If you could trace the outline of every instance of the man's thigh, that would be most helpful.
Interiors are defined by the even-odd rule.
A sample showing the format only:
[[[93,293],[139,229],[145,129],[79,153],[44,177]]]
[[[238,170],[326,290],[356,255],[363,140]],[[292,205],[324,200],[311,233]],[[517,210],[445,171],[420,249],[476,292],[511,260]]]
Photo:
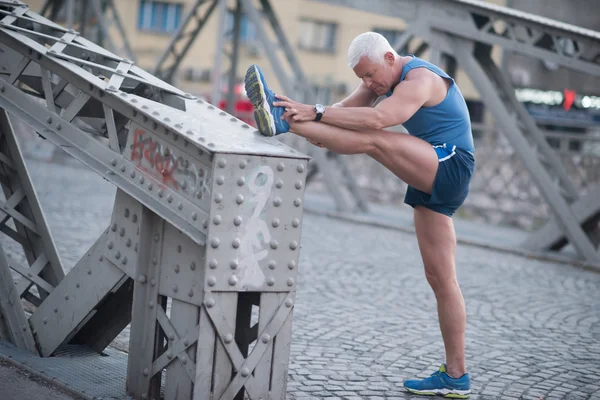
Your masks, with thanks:
[[[452,219],[446,215],[429,209],[424,206],[418,206],[414,208],[414,221],[417,238],[424,265],[427,273],[434,275],[438,279],[449,279],[455,277],[455,265],[456,239],[454,227]]]
[[[373,136],[375,147],[370,156],[382,164],[403,181],[421,191],[430,194],[432,190],[439,163],[437,154],[431,145],[423,140],[404,133],[385,131],[363,132]]]

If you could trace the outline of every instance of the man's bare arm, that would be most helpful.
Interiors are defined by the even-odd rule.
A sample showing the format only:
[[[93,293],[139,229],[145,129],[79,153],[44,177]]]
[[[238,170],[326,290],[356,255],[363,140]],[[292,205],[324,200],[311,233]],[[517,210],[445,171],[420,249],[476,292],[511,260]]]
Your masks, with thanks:
[[[407,78],[395,87],[392,96],[382,101],[375,108],[361,107],[327,107],[321,122],[352,130],[380,130],[385,128],[402,124],[412,116],[431,96],[433,84],[433,79],[428,74],[420,73]]]
[[[371,107],[374,103],[378,96],[373,91],[366,87],[362,80],[355,90],[347,97],[343,100],[332,105],[332,107]]]

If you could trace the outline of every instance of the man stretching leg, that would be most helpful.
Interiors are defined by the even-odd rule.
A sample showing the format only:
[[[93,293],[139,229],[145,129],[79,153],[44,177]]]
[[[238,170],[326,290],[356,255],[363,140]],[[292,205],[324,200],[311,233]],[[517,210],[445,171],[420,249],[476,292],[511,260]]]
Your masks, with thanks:
[[[413,56],[400,57],[381,34],[367,32],[356,37],[349,46],[348,55],[349,65],[361,81],[355,91],[344,100],[331,107],[301,104],[283,96],[275,95],[269,88],[258,66],[252,64],[245,77],[246,91],[255,108],[254,115],[260,132],[266,136],[274,136],[288,131],[303,137],[312,143],[340,154],[367,154],[385,166],[408,185],[404,202],[413,207],[415,228],[427,280],[435,294],[441,331],[445,347],[446,362],[427,379],[404,381],[404,387],[409,391],[418,394],[437,394],[454,398],[467,398],[470,393],[470,381],[465,364],[465,338],[466,312],[463,297],[457,281],[455,262],[456,239],[452,216],[462,204],[467,196],[474,167],[474,148],[469,115],[463,96],[453,79],[435,65]],[[403,124],[411,135],[393,132],[383,129]],[[379,96],[386,96],[377,106],[372,107]]]

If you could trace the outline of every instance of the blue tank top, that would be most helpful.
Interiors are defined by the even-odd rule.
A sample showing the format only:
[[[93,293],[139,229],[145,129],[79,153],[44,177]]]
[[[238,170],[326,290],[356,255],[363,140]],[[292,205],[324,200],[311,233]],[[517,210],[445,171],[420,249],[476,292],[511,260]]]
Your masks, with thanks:
[[[453,79],[437,66],[412,55],[413,59],[404,65],[401,76],[400,81],[404,80],[407,73],[414,68],[426,68],[442,77],[450,80],[451,84],[444,100],[440,103],[431,107],[422,107],[409,119],[402,124],[411,135],[420,138],[433,145],[451,144],[470,152],[474,152],[474,146],[471,128],[470,116],[463,96]],[[392,91],[387,93],[387,97],[392,96]]]

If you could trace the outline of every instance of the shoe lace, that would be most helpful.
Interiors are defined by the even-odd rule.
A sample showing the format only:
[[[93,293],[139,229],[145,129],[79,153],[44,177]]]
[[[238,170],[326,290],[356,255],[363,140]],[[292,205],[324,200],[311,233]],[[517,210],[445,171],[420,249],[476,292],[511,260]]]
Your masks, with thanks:
[[[430,375],[430,379],[431,378],[437,377],[441,375],[441,373],[439,370],[434,372]]]

